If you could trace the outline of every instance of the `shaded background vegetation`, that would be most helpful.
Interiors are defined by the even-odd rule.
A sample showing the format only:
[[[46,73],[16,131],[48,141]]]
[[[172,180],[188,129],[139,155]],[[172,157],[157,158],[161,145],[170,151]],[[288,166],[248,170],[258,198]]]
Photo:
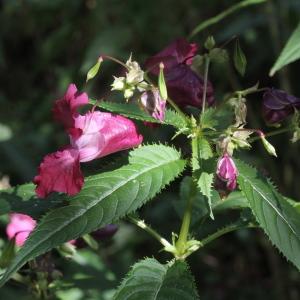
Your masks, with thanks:
[[[53,122],[51,112],[53,101],[62,95],[70,82],[76,83],[80,89],[88,90],[90,96],[99,98],[106,94],[113,75],[121,71],[119,67],[111,62],[104,63],[99,77],[88,86],[84,84],[86,72],[100,54],[107,54],[126,60],[132,52],[135,59],[142,63],[147,57],[157,52],[178,37],[187,36],[198,23],[220,12],[238,1],[172,0],[149,1],[133,0],[126,1],[114,0],[49,0],[45,1],[31,0],[1,0],[0,8],[0,122],[10,127],[13,135],[10,140],[0,143],[0,172],[9,176],[13,185],[31,181],[43,156],[55,150],[68,141],[62,129]],[[224,237],[213,243],[206,249],[193,255],[190,260],[202,299],[300,299],[299,276],[295,268],[288,264],[271,245],[260,231],[244,231]],[[216,91],[217,101],[221,101],[224,94],[237,89],[249,87],[259,81],[261,86],[273,86],[282,88],[300,97],[298,78],[299,63],[295,63],[273,78],[269,78],[267,74],[285,41],[300,19],[300,4],[298,0],[276,0],[238,12],[193,38],[201,47],[209,34],[213,35],[219,45],[238,35],[248,60],[247,74],[242,80],[230,65],[222,68],[213,67],[210,76]],[[110,299],[111,291],[127,271],[130,265],[138,259],[157,253],[159,258],[169,258],[158,252],[160,246],[129,224],[121,223],[119,231],[112,241],[102,243],[99,253],[83,250],[81,256],[72,261],[59,260],[55,262],[64,275],[64,284],[56,294],[59,299]],[[279,159],[270,158],[259,144],[253,146],[253,150],[247,158],[269,176],[270,174],[282,193],[294,199],[300,199],[299,180],[299,144],[290,144],[288,135],[282,135],[271,139],[277,150]],[[176,189],[169,189],[157,199],[143,209],[142,214],[147,221],[167,235],[180,226],[175,210],[170,211],[170,204],[179,196]],[[266,129],[261,116],[261,94],[249,98],[248,126]],[[24,299],[31,299],[25,287],[12,284],[0,290],[1,298],[10,299],[18,295]],[[162,134],[159,129],[146,129],[140,124],[142,131],[152,139],[166,139],[170,133]],[[92,165],[98,169],[106,162],[101,160]],[[3,226],[1,233],[4,240],[5,235]]]

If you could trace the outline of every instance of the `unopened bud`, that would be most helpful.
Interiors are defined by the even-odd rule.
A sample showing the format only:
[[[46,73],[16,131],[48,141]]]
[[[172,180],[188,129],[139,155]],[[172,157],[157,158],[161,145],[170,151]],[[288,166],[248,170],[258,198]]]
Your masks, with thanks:
[[[259,134],[265,149],[266,149],[269,154],[274,156],[277,157],[276,151],[274,147],[271,143],[269,143],[265,137],[265,136],[261,131]]]

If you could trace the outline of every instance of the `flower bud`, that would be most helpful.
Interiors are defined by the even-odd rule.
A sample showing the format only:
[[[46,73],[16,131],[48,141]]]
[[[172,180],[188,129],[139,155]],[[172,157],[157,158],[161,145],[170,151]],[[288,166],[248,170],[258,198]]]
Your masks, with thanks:
[[[127,66],[129,70],[126,74],[126,83],[129,85],[135,85],[143,81],[144,79],[144,73],[137,62],[136,61],[132,61],[130,56],[128,61],[126,62],[126,66]]]
[[[216,170],[217,180],[218,182],[218,180],[224,184],[224,189],[225,187],[228,191],[232,191],[236,188],[237,184],[237,179],[238,171],[233,160],[229,154],[225,153],[219,160],[217,164],[217,172]]]
[[[133,96],[134,92],[134,88],[127,88],[126,90],[125,88],[124,94],[124,98],[127,99],[131,98]]]
[[[140,102],[143,109],[150,115],[154,118],[162,122],[164,119],[165,115],[166,101],[163,100],[160,95],[159,91],[156,89],[152,89],[152,90],[144,92],[141,97],[141,101]]]
[[[264,147],[270,155],[272,155],[276,157],[277,157],[276,151],[273,145],[266,140],[268,139],[266,139],[264,134],[262,133],[259,134],[262,141]]]

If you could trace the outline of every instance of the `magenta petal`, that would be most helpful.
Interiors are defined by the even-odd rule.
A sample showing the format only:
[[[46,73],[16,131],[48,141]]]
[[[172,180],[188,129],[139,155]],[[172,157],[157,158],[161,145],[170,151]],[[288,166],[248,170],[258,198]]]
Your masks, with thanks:
[[[76,110],[79,107],[88,104],[88,95],[85,93],[80,93],[78,92],[75,84],[70,84],[65,95],[60,99],[56,100],[53,110],[54,117],[55,119],[63,124],[65,128],[68,128],[73,127],[73,117],[78,114]]]
[[[24,214],[14,213],[10,215],[10,221],[6,228],[6,232],[9,239],[15,238],[16,244],[19,246],[23,246],[24,243],[28,236],[35,227],[36,225],[36,221],[29,216]]]
[[[137,129],[134,123],[130,120],[122,116],[109,114],[107,112],[109,118],[109,122],[105,122],[105,123],[101,131],[105,141],[105,145],[101,152],[99,158],[115,152],[131,148],[137,146],[142,143],[143,139],[142,135],[138,134]]]
[[[79,115],[75,118],[75,127],[81,129],[82,133],[79,137],[71,134],[70,137],[72,147],[78,151],[80,155],[80,161],[83,162],[89,161],[118,151],[123,150],[137,146],[142,142],[142,136],[138,134],[135,124],[131,121],[123,117],[97,111],[87,113],[83,116]]]
[[[39,174],[34,179],[34,183],[37,185],[36,190],[37,195],[41,198],[46,197],[50,193],[54,191],[67,193],[69,195],[75,195],[81,190],[84,180],[83,176],[80,169],[79,158],[79,151],[70,148],[66,148],[66,149],[49,154],[44,157],[43,161],[40,165],[39,170]]]

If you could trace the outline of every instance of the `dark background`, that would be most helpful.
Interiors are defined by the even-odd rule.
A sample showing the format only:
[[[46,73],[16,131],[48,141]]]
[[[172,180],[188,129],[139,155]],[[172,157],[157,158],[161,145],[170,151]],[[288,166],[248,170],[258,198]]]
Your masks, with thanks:
[[[43,156],[68,142],[62,129],[52,121],[51,110],[54,100],[61,96],[70,82],[76,83],[79,88],[88,91],[91,97],[98,98],[105,94],[112,81],[112,75],[121,71],[115,63],[107,62],[102,65],[100,75],[85,88],[84,82],[87,71],[100,54],[107,54],[126,61],[132,51],[134,59],[142,63],[149,56],[154,54],[178,37],[186,37],[197,24],[229,7],[238,1],[199,0],[121,1],[72,0],[22,1],[9,0],[0,2],[0,123],[7,125],[12,131],[12,138],[5,142],[0,142],[0,174],[8,175],[13,185],[31,181]],[[206,249],[193,255],[190,261],[202,299],[300,299],[300,278],[295,268],[283,259],[259,230],[252,230],[228,235],[213,243]],[[207,36],[213,34],[219,46],[234,36],[238,36],[248,61],[246,76],[241,79],[231,66],[223,70],[212,67],[210,77],[216,91],[217,101],[221,101],[224,94],[237,89],[250,87],[259,81],[261,86],[274,86],[300,96],[299,73],[299,63],[293,64],[273,78],[268,78],[268,73],[286,40],[300,19],[300,0],[278,0],[239,11],[194,37],[193,42],[200,44],[200,51]],[[87,260],[85,272],[94,276],[92,280],[74,281],[74,274],[80,273],[82,266],[77,262],[58,261],[58,265],[63,271],[66,282],[70,277],[75,286],[62,287],[57,296],[61,299],[110,299],[110,290],[115,287],[133,262],[146,256],[156,255],[160,247],[136,228],[123,222],[113,242],[104,243],[100,254],[87,251],[82,254]],[[278,160],[268,156],[259,144],[253,146],[253,151],[246,158],[272,178],[283,194],[294,199],[300,199],[299,180],[299,144],[290,144],[290,135],[286,134],[269,139],[277,148]],[[177,197],[177,190],[170,190],[163,194],[160,201],[155,201],[144,208],[143,213],[148,221],[167,235],[180,226],[175,212],[170,211],[170,202]],[[261,128],[267,131],[272,130],[263,124],[261,112],[261,95],[257,94],[248,98],[248,117],[249,127]],[[0,291],[9,300],[17,295],[25,299],[31,299],[24,287],[10,285]],[[170,134],[154,130],[145,130],[145,134],[163,140]],[[103,163],[98,161],[95,166],[99,169]],[[227,45],[231,53],[234,44]]]

